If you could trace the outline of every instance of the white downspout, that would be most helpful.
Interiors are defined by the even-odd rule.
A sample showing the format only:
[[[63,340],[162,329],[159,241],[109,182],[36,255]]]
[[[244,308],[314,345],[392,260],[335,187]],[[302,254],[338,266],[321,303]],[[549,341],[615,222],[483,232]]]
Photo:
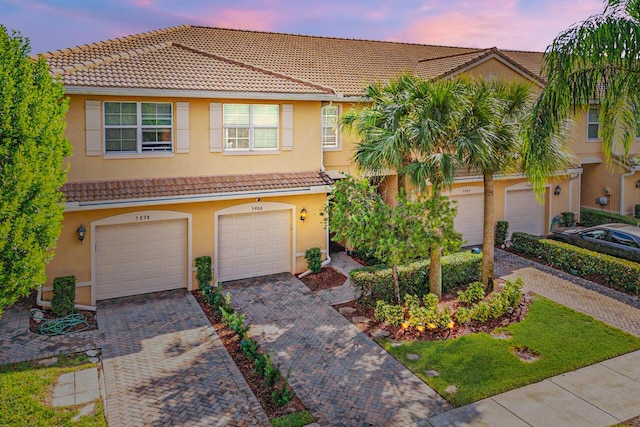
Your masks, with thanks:
[[[636,172],[633,168],[630,172],[621,175],[620,182],[620,212],[618,212],[622,215],[625,215],[624,208],[624,200],[625,182],[625,178],[631,176]]]

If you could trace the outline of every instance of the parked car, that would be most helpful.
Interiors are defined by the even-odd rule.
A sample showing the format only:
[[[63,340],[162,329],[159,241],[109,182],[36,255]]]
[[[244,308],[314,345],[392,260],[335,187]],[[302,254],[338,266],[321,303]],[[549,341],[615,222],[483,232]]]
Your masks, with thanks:
[[[620,223],[610,223],[586,228],[582,227],[566,228],[559,228],[553,231],[550,237],[554,239],[599,252],[634,261],[640,262],[640,227],[632,225]]]

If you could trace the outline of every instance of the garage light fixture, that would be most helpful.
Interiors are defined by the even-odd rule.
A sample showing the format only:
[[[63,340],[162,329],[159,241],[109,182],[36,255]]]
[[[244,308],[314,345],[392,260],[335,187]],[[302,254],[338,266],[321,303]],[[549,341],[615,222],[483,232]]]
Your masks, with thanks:
[[[78,238],[81,243],[82,245],[82,243],[85,238],[87,229],[81,224],[77,230]]]
[[[561,187],[558,185],[557,185],[554,190],[554,195],[559,196],[561,192]]]
[[[637,187],[635,188],[640,188],[640,180],[637,181],[635,186]]]
[[[305,207],[304,206],[300,212],[300,220],[304,222],[307,216],[307,211]]]

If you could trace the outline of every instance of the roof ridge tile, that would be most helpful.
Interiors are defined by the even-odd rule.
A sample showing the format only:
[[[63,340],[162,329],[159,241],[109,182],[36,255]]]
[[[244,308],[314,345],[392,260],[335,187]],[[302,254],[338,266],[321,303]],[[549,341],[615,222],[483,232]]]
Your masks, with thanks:
[[[432,61],[452,58],[462,56],[485,52],[490,50],[492,49],[483,48],[481,49],[476,49],[465,52],[448,55],[444,55],[436,57],[423,59],[416,62],[421,63]]]

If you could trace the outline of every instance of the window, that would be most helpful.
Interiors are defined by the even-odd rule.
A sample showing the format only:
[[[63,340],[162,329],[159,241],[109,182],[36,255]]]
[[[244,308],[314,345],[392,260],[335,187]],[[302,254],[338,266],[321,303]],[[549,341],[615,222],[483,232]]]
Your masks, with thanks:
[[[223,107],[224,139],[224,150],[233,151],[274,150],[278,149],[279,105],[226,104]]]
[[[339,148],[339,130],[338,125],[339,107],[334,105],[328,105],[323,107],[322,106],[321,115],[322,113],[321,122],[321,130],[322,146],[325,148]]]
[[[635,241],[632,237],[622,232],[612,231],[610,237],[611,242],[631,247],[636,248],[640,247]]]
[[[138,153],[173,152],[173,140],[172,103],[118,102],[104,102],[105,118],[105,153]]]
[[[599,109],[597,108],[590,108],[588,114],[588,131],[587,138],[590,140],[595,140],[599,139]]]

